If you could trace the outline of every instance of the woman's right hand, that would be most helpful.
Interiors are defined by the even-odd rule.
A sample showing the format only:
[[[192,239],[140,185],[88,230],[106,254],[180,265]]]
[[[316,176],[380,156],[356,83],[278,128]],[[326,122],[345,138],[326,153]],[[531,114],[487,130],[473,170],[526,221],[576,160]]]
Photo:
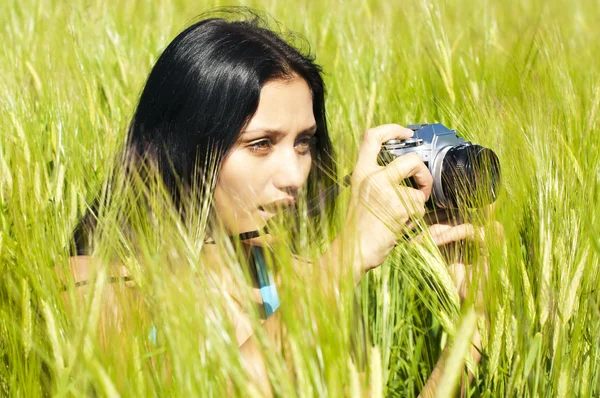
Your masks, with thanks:
[[[389,254],[406,228],[407,222],[414,216],[422,216],[425,212],[425,203],[429,198],[432,188],[433,179],[427,167],[418,155],[413,153],[398,157],[385,166],[379,165],[377,159],[383,143],[392,139],[406,139],[413,136],[414,131],[395,124],[388,124],[369,129],[365,132],[359,152],[357,164],[352,174],[351,185],[352,194],[344,227],[344,232],[354,234],[352,240],[360,250],[355,254],[359,256],[355,266],[355,275],[361,275],[365,272],[380,265]],[[401,185],[401,181],[409,177],[413,178],[419,188],[417,189]]]

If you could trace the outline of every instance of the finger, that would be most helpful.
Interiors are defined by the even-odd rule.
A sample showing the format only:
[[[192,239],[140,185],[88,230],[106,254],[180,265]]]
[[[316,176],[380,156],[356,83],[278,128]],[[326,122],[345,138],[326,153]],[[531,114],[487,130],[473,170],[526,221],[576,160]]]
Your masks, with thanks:
[[[436,224],[431,226],[425,230],[421,232],[411,239],[415,243],[422,243],[425,239],[429,237],[433,239],[435,237],[454,227],[451,226],[440,224]]]
[[[483,241],[485,234],[482,228],[476,227],[471,224],[462,224],[451,228],[436,235],[433,239],[437,246],[442,246],[449,243],[454,242],[458,242],[464,240],[476,241],[475,240]]]
[[[390,226],[390,230],[399,232],[404,231],[408,231],[407,226],[408,220],[412,220],[420,217],[425,213],[425,205],[424,196],[422,192],[413,188],[403,186],[399,192],[383,192],[380,200],[377,195],[364,203],[365,208],[369,210],[383,222]]]
[[[451,276],[457,288],[459,296],[462,302],[466,298],[467,290],[467,274],[466,265],[462,263],[454,263],[449,265],[448,269]]]
[[[441,224],[436,224],[431,226],[427,229],[427,231],[431,237],[435,237],[440,236],[454,227],[452,226]]]
[[[390,203],[393,208],[394,219],[402,220],[403,229],[407,229],[408,225],[405,223],[409,220],[413,220],[422,216],[425,214],[425,201],[424,194],[420,191],[413,188],[403,187],[398,196],[394,198],[393,202]]]
[[[387,124],[369,129],[365,131],[362,143],[359,151],[358,162],[359,165],[365,165],[374,166],[378,165],[377,160],[378,155],[381,150],[381,145],[387,141],[394,139],[408,139],[414,135],[414,131],[396,124]]]
[[[425,195],[425,201],[429,199],[432,190],[433,178],[429,170],[417,153],[409,153],[395,159],[387,165],[384,169],[386,173],[391,176],[393,182],[399,183],[401,181],[411,176],[418,186],[420,191]]]

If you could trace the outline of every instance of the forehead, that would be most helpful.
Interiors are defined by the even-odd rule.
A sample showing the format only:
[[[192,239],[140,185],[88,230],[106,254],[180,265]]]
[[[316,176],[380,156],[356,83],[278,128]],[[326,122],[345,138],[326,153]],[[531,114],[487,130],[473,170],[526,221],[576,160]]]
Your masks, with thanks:
[[[246,130],[259,129],[269,129],[285,131],[300,130],[310,127],[315,123],[313,112],[313,106],[312,95],[309,87],[305,80],[297,77],[289,80],[276,80],[268,82],[263,86],[261,90],[258,108],[256,112],[246,128]]]

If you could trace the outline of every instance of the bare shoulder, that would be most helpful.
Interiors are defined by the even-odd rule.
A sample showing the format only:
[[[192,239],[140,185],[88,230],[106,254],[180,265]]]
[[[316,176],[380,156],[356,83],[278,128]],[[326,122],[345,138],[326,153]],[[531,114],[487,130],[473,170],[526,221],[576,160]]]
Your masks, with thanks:
[[[81,256],[70,257],[67,264],[56,265],[54,269],[63,285],[62,297],[65,303],[65,309],[76,317],[80,314],[89,311],[87,298],[92,295],[100,297],[99,314],[97,328],[98,336],[101,346],[105,348],[109,348],[109,343],[119,336],[124,341],[129,334],[124,332],[135,330],[141,316],[146,319],[148,315],[143,303],[143,298],[135,284],[123,265],[107,263],[91,256]],[[99,291],[95,287],[96,276],[100,270],[106,271],[104,281]]]

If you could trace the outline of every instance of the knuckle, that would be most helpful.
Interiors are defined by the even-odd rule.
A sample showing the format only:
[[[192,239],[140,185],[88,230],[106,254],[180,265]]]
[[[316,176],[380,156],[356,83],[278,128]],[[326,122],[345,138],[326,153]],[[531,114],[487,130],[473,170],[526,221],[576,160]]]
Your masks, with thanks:
[[[374,140],[378,137],[379,131],[380,130],[376,127],[372,128],[370,128],[365,131],[364,135],[364,139],[367,140]]]
[[[388,166],[393,164],[393,167],[412,167],[415,165],[423,164],[424,167],[424,162],[422,161],[420,156],[416,152],[413,152],[400,156],[393,160]]]
[[[411,203],[411,209],[412,209],[416,212],[420,212],[425,209],[424,203],[419,199],[421,198],[414,198],[413,196],[413,199]]]
[[[420,212],[425,212],[425,195],[420,191],[413,188],[406,187],[402,187],[402,198],[401,200],[404,206],[410,210],[414,210]]]
[[[405,155],[406,159],[411,161],[414,162],[420,162],[424,164],[421,159],[420,154],[419,156],[416,152],[412,152]]]
[[[423,205],[425,204],[427,200],[426,196],[424,192],[420,190],[412,188],[413,192],[413,195],[414,199]]]
[[[409,206],[405,211],[406,215],[409,217],[418,217],[422,216],[424,212],[424,208],[422,206],[416,205],[412,205],[414,206]]]
[[[413,163],[413,161],[410,156],[412,155],[408,154],[407,155],[403,155],[398,157],[392,161],[392,162],[385,166],[386,169],[390,170],[394,170],[394,172],[402,173],[403,172],[411,168],[411,163]]]
[[[400,125],[391,123],[393,124],[385,124],[374,127],[368,128],[365,132],[364,137],[374,141],[378,141],[379,144],[383,141],[383,137],[393,132],[404,133],[405,136],[408,133],[404,130],[408,130],[406,128]]]
[[[394,123],[386,123],[388,124],[383,124],[376,127],[376,129],[396,130],[400,130],[404,129],[404,127],[398,124]]]
[[[406,129],[405,127],[395,123],[391,123],[393,124],[388,124],[389,127],[394,129],[397,130],[402,131]]]

